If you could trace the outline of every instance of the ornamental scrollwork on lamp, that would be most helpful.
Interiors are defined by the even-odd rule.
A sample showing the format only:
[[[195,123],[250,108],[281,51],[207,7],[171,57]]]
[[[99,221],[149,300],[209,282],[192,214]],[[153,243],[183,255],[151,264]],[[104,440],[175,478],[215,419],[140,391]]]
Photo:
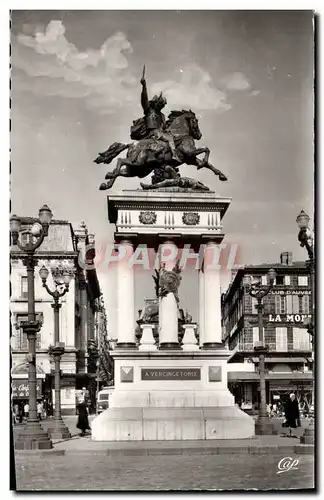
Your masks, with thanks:
[[[157,216],[155,212],[151,211],[141,211],[139,215],[139,219],[140,223],[145,224],[155,224],[157,219]]]
[[[200,218],[199,214],[195,212],[185,212],[184,214],[183,212],[182,220],[183,224],[188,225],[195,225],[199,224]]]

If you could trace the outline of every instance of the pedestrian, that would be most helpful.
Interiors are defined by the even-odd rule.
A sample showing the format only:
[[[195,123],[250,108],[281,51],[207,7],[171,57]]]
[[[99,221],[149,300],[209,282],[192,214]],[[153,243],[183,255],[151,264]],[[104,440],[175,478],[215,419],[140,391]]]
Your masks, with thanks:
[[[289,429],[289,437],[298,437],[292,434],[292,429],[296,429],[296,428],[301,426],[300,422],[300,418],[298,402],[294,393],[291,393],[288,400],[285,405],[284,409],[285,413],[285,420],[282,425],[282,426]]]
[[[24,416],[27,421],[29,414],[29,405],[27,402],[24,406]]]
[[[19,405],[17,404],[14,405],[13,413],[14,419],[14,423],[17,424],[19,423]]]
[[[37,413],[39,420],[42,420],[43,412],[43,404],[41,401],[37,403]]]
[[[85,402],[81,402],[78,406],[78,419],[76,427],[81,430],[81,432],[80,436],[84,436],[86,430],[91,430],[89,425],[88,416],[87,406]]]

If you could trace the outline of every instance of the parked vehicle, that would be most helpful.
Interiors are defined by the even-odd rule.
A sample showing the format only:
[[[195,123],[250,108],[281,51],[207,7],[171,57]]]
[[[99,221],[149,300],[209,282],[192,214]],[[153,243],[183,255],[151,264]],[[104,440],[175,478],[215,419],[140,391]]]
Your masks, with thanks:
[[[106,410],[109,406],[109,400],[111,395],[114,390],[114,387],[110,386],[112,387],[106,387],[99,391],[97,395],[97,414],[99,414]]]

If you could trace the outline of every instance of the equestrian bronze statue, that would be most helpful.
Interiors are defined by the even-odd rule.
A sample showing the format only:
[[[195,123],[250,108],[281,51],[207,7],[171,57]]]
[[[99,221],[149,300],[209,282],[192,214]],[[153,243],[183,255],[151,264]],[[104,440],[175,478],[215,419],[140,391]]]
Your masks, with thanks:
[[[134,121],[131,127],[131,139],[138,141],[128,144],[114,143],[93,161],[98,164],[104,163],[108,164],[123,151],[127,150],[126,158],[119,158],[113,171],[107,172],[105,179],[109,181],[100,184],[100,190],[111,189],[117,177],[134,177],[143,178],[153,172],[158,175],[152,177],[152,188],[154,188],[154,177],[158,178],[155,184],[168,180],[163,184],[155,187],[177,186],[182,188],[186,184],[190,189],[209,190],[204,185],[189,182],[188,177],[186,182],[181,182],[178,167],[183,164],[196,166],[198,170],[205,168],[211,170],[222,181],[226,181],[227,177],[209,162],[210,151],[208,147],[196,148],[195,141],[200,140],[202,136],[195,113],[190,110],[171,111],[166,121],[162,110],[168,102],[162,94],[155,95],[150,101],[148,95],[144,68],[141,80],[142,87],[141,100],[144,116]],[[149,185],[142,184],[143,189],[150,189]],[[203,159],[197,157],[204,152]]]

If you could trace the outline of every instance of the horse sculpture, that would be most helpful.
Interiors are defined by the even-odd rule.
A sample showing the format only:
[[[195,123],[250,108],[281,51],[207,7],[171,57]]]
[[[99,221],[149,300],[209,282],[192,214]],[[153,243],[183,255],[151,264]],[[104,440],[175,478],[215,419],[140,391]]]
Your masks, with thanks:
[[[195,148],[195,140],[200,140],[202,136],[195,113],[190,110],[184,110],[171,112],[165,125],[164,130],[173,136],[179,161],[173,158],[170,148],[166,142],[152,137],[139,140],[138,142],[129,144],[117,143],[112,144],[105,153],[100,153],[94,162],[98,164],[104,163],[108,164],[123,151],[127,149],[127,154],[126,158],[119,158],[116,167],[112,172],[108,172],[105,177],[108,181],[100,185],[100,190],[110,189],[113,185],[117,177],[136,177],[143,178],[150,174],[153,170],[160,170],[165,171],[169,178],[174,178],[179,166],[183,164],[196,166],[199,171],[202,168],[206,168],[212,171],[222,181],[226,181],[227,177],[219,170],[209,163],[210,150],[207,147]],[[201,153],[205,153],[203,159],[197,158]]]

